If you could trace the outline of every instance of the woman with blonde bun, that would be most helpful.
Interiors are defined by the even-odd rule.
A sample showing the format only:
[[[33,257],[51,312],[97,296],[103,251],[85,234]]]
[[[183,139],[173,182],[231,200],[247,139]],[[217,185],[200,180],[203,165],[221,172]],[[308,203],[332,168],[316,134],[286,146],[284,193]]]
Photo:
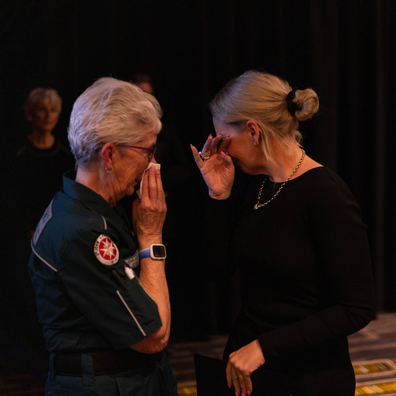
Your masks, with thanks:
[[[319,110],[318,95],[311,89],[292,89],[287,82],[271,74],[255,71],[248,71],[228,83],[217,95],[210,104],[216,136],[209,136],[201,152],[191,145],[195,160],[208,187],[209,195],[204,218],[207,266],[214,273],[232,272],[237,268],[242,272],[244,294],[241,308],[228,340],[224,353],[228,386],[234,389],[236,394],[250,395],[253,390],[251,377],[258,368],[288,375],[293,395],[316,396],[335,395],[354,396],[355,379],[348,349],[347,336],[366,326],[373,317],[374,297],[370,255],[365,226],[362,221],[360,209],[348,187],[338,175],[308,156],[303,149],[301,134],[298,130],[300,122],[309,119]]]

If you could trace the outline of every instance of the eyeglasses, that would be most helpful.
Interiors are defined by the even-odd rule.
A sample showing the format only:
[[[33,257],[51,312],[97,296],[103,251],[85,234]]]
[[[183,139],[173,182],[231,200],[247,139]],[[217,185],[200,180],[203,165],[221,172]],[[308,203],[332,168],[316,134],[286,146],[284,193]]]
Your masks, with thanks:
[[[156,150],[156,147],[147,148],[143,147],[128,145],[122,144],[118,144],[118,146],[122,147],[133,148],[147,151],[148,153],[148,157],[150,163],[154,155]]]

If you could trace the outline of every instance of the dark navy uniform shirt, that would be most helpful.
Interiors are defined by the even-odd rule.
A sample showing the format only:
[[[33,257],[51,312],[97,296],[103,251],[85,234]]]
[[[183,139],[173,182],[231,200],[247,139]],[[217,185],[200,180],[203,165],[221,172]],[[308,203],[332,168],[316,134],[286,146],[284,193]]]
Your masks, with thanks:
[[[74,180],[76,172],[72,171],[64,175],[63,189],[57,193],[45,212],[37,227],[32,242],[32,253],[29,263],[29,272],[36,294],[39,319],[42,325],[48,351],[52,353],[94,351],[114,348],[118,350],[127,348],[161,328],[161,321],[156,304],[139,283],[139,264],[137,243],[129,226],[124,211],[117,205],[114,209],[97,193]],[[136,276],[131,280],[125,275],[124,264],[132,268]]]

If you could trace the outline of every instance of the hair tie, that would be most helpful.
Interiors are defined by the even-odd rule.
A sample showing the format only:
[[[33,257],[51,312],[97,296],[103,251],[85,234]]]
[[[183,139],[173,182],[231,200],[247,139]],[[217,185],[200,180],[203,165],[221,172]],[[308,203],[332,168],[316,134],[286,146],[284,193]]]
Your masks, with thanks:
[[[297,89],[298,88],[293,88],[292,91],[289,92],[286,98],[287,106],[287,108],[292,117],[294,117],[297,108],[297,104],[293,101],[295,98],[295,93]]]

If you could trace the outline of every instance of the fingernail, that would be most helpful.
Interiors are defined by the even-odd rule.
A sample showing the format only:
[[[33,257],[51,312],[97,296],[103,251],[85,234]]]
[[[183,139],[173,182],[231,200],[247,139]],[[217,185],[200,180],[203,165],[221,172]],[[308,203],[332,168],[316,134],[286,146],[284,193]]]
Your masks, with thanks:
[[[239,396],[237,392],[234,393],[236,394],[234,395]]]
[[[226,157],[226,155],[222,150],[221,152],[222,156]]]
[[[230,390],[231,388],[231,386],[228,382],[227,385],[229,388]]]
[[[250,396],[250,391],[247,391],[247,396]]]

